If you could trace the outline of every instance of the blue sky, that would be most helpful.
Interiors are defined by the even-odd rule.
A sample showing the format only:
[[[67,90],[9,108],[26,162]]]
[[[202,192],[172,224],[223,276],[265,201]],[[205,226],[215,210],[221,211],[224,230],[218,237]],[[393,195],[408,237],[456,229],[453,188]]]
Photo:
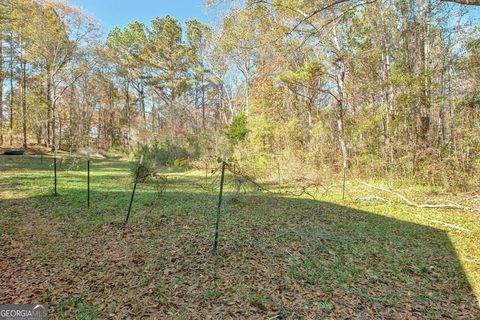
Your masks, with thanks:
[[[122,27],[135,20],[148,23],[154,18],[170,15],[183,22],[194,18],[205,23],[214,20],[215,12],[211,10],[207,12],[203,6],[203,0],[67,0],[67,2],[78,7],[82,7],[95,16],[101,24],[106,34],[116,26]]]
[[[169,15],[174,17],[182,22],[195,19],[205,23],[214,22],[218,16],[218,12],[227,9],[228,5],[220,5],[217,10],[206,10],[203,5],[204,0],[67,0],[67,2],[76,6],[82,7],[95,16],[97,20],[101,23],[104,32],[107,33],[116,26],[123,27],[136,20],[147,24],[154,18]],[[463,6],[469,11],[468,17],[475,20],[480,17],[480,9],[475,7]],[[452,7],[463,7],[456,4],[451,4]]]

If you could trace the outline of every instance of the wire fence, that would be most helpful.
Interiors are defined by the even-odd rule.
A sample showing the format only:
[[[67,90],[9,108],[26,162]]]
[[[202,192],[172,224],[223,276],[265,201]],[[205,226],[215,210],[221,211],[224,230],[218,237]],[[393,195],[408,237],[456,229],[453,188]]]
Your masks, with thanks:
[[[143,187],[137,188],[138,184],[148,184],[150,189],[155,191],[153,197],[159,198],[171,185],[171,179],[188,179],[189,186],[200,190],[210,195],[218,194],[217,210],[215,222],[213,252],[216,252],[218,244],[218,235],[220,231],[221,210],[239,197],[241,193],[256,192],[263,192],[278,196],[300,197],[307,196],[315,200],[318,192],[318,184],[305,180],[298,187],[290,189],[282,178],[279,169],[277,185],[270,185],[259,182],[245,172],[239,164],[233,161],[228,162],[225,154],[220,164],[212,165],[205,163],[205,177],[191,175],[191,171],[177,172],[164,172],[160,171],[154,174],[146,181],[138,181],[143,159],[140,159],[132,176],[132,171],[126,172],[124,166],[122,175],[114,173],[111,179],[115,179],[122,193],[131,193],[129,202],[125,205],[126,213],[124,221],[126,225],[135,211],[135,192],[142,193]],[[29,170],[33,172],[40,170],[49,172],[43,180],[35,186],[35,192],[49,195],[65,195],[69,191],[63,189],[65,183],[81,180],[85,192],[84,199],[86,207],[90,208],[91,204],[100,200],[94,196],[97,190],[91,190],[91,183],[96,184],[97,189],[101,182],[98,174],[102,169],[102,161],[72,154],[64,155],[32,155],[4,157],[0,157],[0,165],[7,170],[14,171],[16,176],[27,174]]]

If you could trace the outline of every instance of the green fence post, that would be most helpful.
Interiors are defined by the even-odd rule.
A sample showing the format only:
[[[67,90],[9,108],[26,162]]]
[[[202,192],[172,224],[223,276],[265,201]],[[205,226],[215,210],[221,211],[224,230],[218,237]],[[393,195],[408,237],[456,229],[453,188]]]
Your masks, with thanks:
[[[222,201],[223,192],[224,178],[226,159],[227,152],[225,148],[223,155],[222,167],[220,184],[219,199],[218,197],[217,213],[215,227],[214,241],[213,248],[213,254],[216,254],[216,252],[218,245],[219,228],[220,216]]]
[[[141,155],[140,158],[138,167],[136,172],[135,179],[129,206],[128,211],[125,222],[125,224],[128,223],[128,222],[131,212],[133,202],[137,184],[139,176],[140,170],[140,168],[143,162],[143,155]]]
[[[56,196],[58,195],[57,190],[57,159],[56,155],[57,155],[56,147],[54,147],[54,196]]]
[[[87,161],[87,206],[90,207],[90,156],[89,154]]]

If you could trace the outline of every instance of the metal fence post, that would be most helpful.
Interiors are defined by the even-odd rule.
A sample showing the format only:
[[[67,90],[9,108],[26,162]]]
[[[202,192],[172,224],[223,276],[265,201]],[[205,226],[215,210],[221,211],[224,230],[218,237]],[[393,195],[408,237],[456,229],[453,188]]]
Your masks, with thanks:
[[[220,184],[219,199],[218,198],[217,213],[215,227],[214,241],[213,248],[213,252],[215,255],[218,245],[219,228],[220,216],[222,201],[223,192],[224,178],[226,159],[227,152],[225,148],[223,155],[222,167]]]
[[[125,224],[128,223],[129,218],[130,216],[134,198],[135,193],[138,180],[141,166],[143,162],[143,155],[141,155],[140,158],[138,167],[136,172],[134,184],[130,201],[128,211],[125,222]]]
[[[54,147],[54,196],[56,196],[58,195],[57,190],[57,159],[56,155],[57,155],[56,147]]]
[[[89,154],[87,161],[87,206],[90,207],[90,156]]]

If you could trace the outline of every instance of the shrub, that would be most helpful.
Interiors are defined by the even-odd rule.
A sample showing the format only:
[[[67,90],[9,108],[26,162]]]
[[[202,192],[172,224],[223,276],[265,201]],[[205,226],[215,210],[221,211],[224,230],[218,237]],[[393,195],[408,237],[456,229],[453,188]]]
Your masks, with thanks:
[[[227,137],[230,143],[234,145],[241,141],[245,140],[246,137],[248,133],[247,124],[247,118],[245,114],[244,113],[240,113],[240,114],[234,117],[231,123],[228,127],[224,132],[223,134]]]
[[[152,145],[141,145],[132,150],[129,158],[136,161],[134,165],[131,168],[132,175],[136,176],[137,169],[140,169],[138,182],[145,182],[148,177],[153,176],[158,172],[161,167],[183,167],[188,166],[190,155],[186,148],[183,147],[171,140],[166,140],[165,142]],[[138,160],[142,154],[144,158],[143,163],[139,168]]]

